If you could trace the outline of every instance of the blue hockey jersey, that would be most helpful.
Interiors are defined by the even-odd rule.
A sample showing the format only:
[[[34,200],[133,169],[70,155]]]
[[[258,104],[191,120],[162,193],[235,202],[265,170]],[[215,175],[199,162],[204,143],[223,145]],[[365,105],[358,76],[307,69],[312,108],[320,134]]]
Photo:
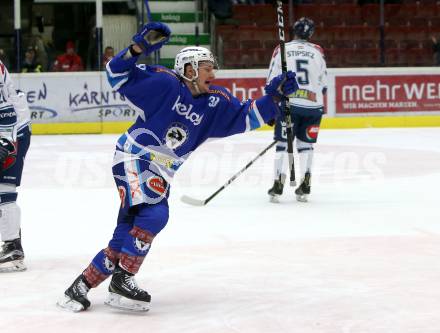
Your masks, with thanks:
[[[126,97],[132,108],[138,111],[139,115],[134,124],[118,139],[117,150],[121,153],[120,160],[134,159],[141,161],[149,161],[168,182],[176,171],[195,149],[209,138],[220,138],[256,129],[276,117],[279,108],[269,95],[258,99],[241,102],[222,87],[211,85],[209,93],[194,97],[189,89],[180,77],[173,71],[161,66],[136,66],[137,57],[123,57],[128,52],[128,48],[121,52],[107,64],[107,74],[109,82],[113,88]]]

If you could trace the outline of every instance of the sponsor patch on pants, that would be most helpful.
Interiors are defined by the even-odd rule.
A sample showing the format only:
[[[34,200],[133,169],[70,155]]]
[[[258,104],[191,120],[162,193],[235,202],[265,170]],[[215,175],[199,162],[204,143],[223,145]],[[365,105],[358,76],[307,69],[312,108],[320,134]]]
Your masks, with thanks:
[[[158,176],[153,176],[148,178],[146,183],[148,188],[152,190],[154,192],[160,195],[162,195],[164,194],[166,190],[166,186],[165,182],[163,178]]]
[[[320,127],[315,125],[313,125],[308,127],[307,127],[306,131],[306,135],[309,140],[315,140],[317,139]]]

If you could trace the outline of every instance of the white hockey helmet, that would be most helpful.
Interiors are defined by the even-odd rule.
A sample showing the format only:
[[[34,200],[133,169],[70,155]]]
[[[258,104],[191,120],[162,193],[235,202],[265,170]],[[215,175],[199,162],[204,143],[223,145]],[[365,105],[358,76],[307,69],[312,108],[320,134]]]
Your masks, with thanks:
[[[186,64],[190,64],[195,71],[196,75],[191,79],[193,80],[197,78],[199,73],[198,74],[199,62],[205,61],[212,62],[214,68],[218,68],[217,62],[213,55],[211,51],[203,47],[193,46],[183,48],[177,55],[176,54],[174,69],[177,73],[177,74],[185,79],[192,80],[184,75],[185,67]]]

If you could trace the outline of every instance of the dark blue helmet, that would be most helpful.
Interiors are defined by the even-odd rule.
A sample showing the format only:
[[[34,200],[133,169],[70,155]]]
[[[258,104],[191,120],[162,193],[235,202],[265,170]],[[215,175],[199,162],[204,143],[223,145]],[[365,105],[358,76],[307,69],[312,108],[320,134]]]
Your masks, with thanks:
[[[294,23],[293,29],[294,33],[297,37],[301,39],[308,40],[310,39],[314,32],[314,24],[313,20],[310,19],[305,17],[302,17]]]

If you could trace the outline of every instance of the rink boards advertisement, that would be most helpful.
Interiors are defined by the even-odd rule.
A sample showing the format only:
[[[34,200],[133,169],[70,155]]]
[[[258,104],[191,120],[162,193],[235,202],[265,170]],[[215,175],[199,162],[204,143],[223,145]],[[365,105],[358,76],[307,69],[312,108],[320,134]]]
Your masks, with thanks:
[[[378,69],[367,68],[363,69],[328,69],[328,91],[325,100],[327,117],[372,116],[395,115],[405,116],[431,114],[440,114],[440,70],[436,68],[384,68]],[[247,77],[239,77],[240,74],[232,75],[225,72],[217,82],[226,87],[238,98],[253,98],[262,96],[264,92],[265,79],[264,77],[265,71],[260,72],[254,71],[242,71]],[[262,77],[257,74],[263,73]]]
[[[411,112],[413,113],[426,111],[431,112],[440,110],[440,75],[378,75],[376,76],[336,76],[335,81],[336,103],[335,108],[337,113],[345,114],[360,113],[406,112]]]
[[[406,126],[413,117],[415,126],[426,126],[422,116],[426,118],[426,124],[439,127],[440,103],[440,68],[358,68],[356,69],[328,69],[328,92],[326,98],[326,115],[323,122],[323,127],[334,128],[341,128],[338,124],[345,123],[342,127],[399,126]],[[13,78],[17,87],[26,93],[31,112],[31,118],[34,124],[48,124],[55,128],[55,125],[67,124],[71,127],[75,125],[75,133],[83,132],[120,132],[119,127],[124,128],[136,118],[136,113],[122,95],[112,90],[104,72],[78,72],[68,73],[14,74]],[[225,86],[233,95],[242,100],[261,97],[264,93],[266,70],[224,70],[218,72],[215,84]],[[361,125],[354,123],[361,118],[368,120]],[[398,116],[406,122],[397,122]],[[103,130],[103,126],[114,130]],[[428,120],[426,116],[432,116]]]
[[[18,87],[26,93],[31,112],[31,118],[34,123],[66,123],[96,122],[133,121],[136,116],[136,112],[130,108],[124,96],[115,91],[113,91],[108,83],[104,73],[94,72],[80,72],[76,73],[52,73],[32,74],[22,75],[16,80]]]

